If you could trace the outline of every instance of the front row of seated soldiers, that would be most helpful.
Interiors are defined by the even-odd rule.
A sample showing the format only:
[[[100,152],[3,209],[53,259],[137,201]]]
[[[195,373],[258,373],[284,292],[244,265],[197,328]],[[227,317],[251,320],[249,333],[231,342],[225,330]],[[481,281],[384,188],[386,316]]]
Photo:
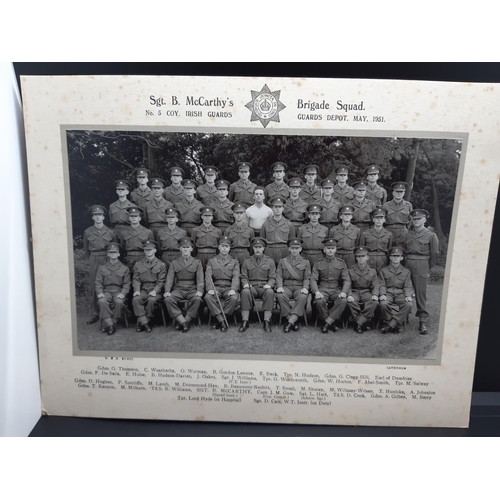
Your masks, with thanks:
[[[355,251],[356,264],[348,269],[344,261],[336,257],[336,241],[330,238],[323,241],[325,257],[315,262],[312,271],[309,261],[300,255],[302,244],[301,239],[293,238],[288,241],[289,255],[280,260],[277,269],[273,260],[264,254],[267,243],[262,237],[252,239],[253,256],[244,261],[240,271],[239,261],[230,256],[231,240],[227,237],[221,237],[218,244],[219,254],[209,260],[205,274],[199,260],[192,257],[193,243],[190,238],[181,238],[179,244],[181,255],[167,268],[164,262],[156,258],[156,242],[148,239],[143,245],[145,257],[134,265],[132,308],[137,318],[137,331],[152,332],[150,322],[163,295],[164,303],[169,315],[183,332],[187,332],[192,321],[197,317],[205,289],[205,300],[211,314],[217,319],[212,329],[228,330],[226,316],[233,314],[238,304],[240,280],[242,285],[240,304],[242,321],[239,331],[244,332],[249,328],[249,315],[255,304],[255,299],[261,299],[265,333],[271,332],[271,317],[275,297],[287,322],[283,329],[286,333],[299,330],[297,322],[304,315],[310,288],[318,315],[322,322],[321,333],[339,330],[338,321],[347,306],[355,323],[354,331],[359,334],[368,329],[366,325],[372,320],[379,301],[381,306],[382,332],[400,333],[411,310],[413,289],[409,270],[401,265],[405,249],[397,246],[390,249],[390,264],[378,273],[368,265],[369,248],[359,246]],[[117,243],[109,243],[107,247],[108,261],[97,270],[96,291],[103,329],[109,335],[115,334],[117,321],[122,315],[130,285],[130,270],[118,260],[121,246]],[[181,300],[186,303],[187,312],[183,314],[180,304]]]

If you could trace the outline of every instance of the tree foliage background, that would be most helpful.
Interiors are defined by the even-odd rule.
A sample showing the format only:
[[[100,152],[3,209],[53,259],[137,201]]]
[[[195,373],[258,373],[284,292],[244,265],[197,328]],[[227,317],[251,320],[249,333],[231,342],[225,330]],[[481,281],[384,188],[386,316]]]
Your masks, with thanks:
[[[286,177],[302,176],[301,171],[306,165],[314,164],[319,167],[319,180],[335,177],[334,168],[344,165],[351,169],[349,183],[362,178],[365,168],[374,164],[382,168],[379,184],[386,188],[391,199],[391,182],[408,180],[412,186],[405,196],[417,208],[424,208],[431,213],[427,224],[433,227],[439,237],[441,250],[440,264],[444,265],[453,208],[462,144],[458,139],[421,139],[394,137],[354,137],[334,136],[218,134],[214,133],[182,133],[72,130],[67,132],[67,137],[74,243],[76,248],[80,248],[82,232],[93,223],[89,211],[90,205],[99,204],[106,206],[117,200],[113,181],[120,179],[129,181],[133,190],[136,186],[134,171],[140,167],[149,169],[150,177],[160,177],[170,183],[169,167],[183,167],[187,177],[203,182],[203,168],[211,164],[219,169],[219,177],[234,183],[238,178],[236,164],[241,161],[252,162],[251,181],[264,186],[273,180],[269,166],[276,161],[283,161],[290,167]]]

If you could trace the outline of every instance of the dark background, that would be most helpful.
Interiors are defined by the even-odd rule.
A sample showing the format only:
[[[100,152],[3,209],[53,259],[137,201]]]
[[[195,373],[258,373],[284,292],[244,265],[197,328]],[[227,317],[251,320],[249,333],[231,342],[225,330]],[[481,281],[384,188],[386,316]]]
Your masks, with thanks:
[[[419,80],[487,82],[500,83],[500,63],[254,63],[250,64],[246,63],[13,63],[17,78],[22,75],[123,74],[152,75],[258,76],[328,78],[400,79]],[[500,334],[497,317],[498,301],[498,293],[497,284],[500,279],[500,266],[498,256],[500,252],[500,207],[497,201],[490,249],[479,330],[479,337],[473,388],[475,392],[500,392],[500,364],[497,357],[500,352]]]

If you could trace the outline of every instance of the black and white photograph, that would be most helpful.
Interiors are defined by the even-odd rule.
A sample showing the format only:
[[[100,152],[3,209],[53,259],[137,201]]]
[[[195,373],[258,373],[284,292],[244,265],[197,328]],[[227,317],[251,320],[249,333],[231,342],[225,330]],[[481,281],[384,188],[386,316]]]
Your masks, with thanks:
[[[298,133],[222,133],[189,131],[67,128],[64,132],[70,193],[77,334],[77,351],[134,352],[138,358],[153,353],[185,353],[425,360],[439,359],[441,306],[445,287],[448,250],[463,144],[459,135],[397,133],[387,136]]]

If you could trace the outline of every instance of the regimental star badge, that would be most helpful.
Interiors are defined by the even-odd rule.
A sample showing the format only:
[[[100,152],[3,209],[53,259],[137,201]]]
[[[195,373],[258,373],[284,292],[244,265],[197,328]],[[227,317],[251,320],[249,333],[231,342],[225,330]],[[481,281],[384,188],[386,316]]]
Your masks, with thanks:
[[[280,122],[279,116],[279,112],[283,110],[286,106],[280,102],[280,91],[271,92],[266,83],[260,92],[251,90],[252,100],[245,105],[252,113],[250,121],[260,120],[265,129],[270,121]]]

